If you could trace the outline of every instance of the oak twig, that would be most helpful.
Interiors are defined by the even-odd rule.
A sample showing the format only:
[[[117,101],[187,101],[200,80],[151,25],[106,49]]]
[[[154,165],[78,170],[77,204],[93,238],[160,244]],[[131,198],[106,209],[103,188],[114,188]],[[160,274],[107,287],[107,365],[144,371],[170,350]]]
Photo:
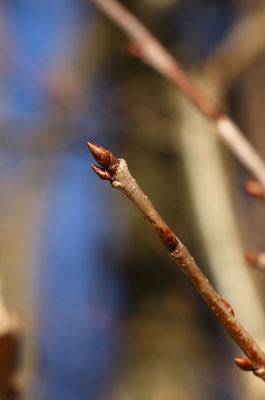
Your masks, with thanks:
[[[151,34],[138,19],[116,0],[91,0],[97,7],[117,24],[129,37],[133,44],[133,54],[139,57],[145,62],[151,66],[168,79],[183,92],[192,103],[207,117],[213,121],[221,138],[236,157],[249,172],[265,187],[265,166],[263,161],[252,146],[247,140],[239,129],[228,116],[221,111],[191,80],[183,70],[180,65],[174,58]]]
[[[231,305],[217,293],[200,269],[187,249],[175,235],[160,215],[151,202],[140,188],[131,174],[124,159],[116,159],[110,151],[101,146],[94,144],[88,142],[89,148],[96,161],[101,165],[102,169],[92,164],[91,165],[93,169],[101,179],[109,180],[113,188],[121,190],[138,208],[145,218],[152,226],[168,251],[170,256],[173,260],[182,270],[211,309],[233,339],[247,356],[249,358],[236,358],[234,362],[243,370],[253,371],[256,375],[265,380],[265,354],[254,340],[246,329],[235,317]]]

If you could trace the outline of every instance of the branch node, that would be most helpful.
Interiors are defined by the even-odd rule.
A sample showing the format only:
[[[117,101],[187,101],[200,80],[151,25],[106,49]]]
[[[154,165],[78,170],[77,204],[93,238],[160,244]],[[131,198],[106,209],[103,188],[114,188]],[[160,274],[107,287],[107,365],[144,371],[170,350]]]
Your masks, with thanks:
[[[263,368],[259,368],[253,371],[254,374],[260,378],[264,380],[265,380],[265,368],[261,367]]]
[[[221,299],[226,307],[227,307],[228,311],[234,316],[235,316],[234,310],[233,309],[229,302],[223,297],[221,297]]]
[[[237,366],[244,371],[252,371],[256,370],[256,369],[253,362],[250,359],[242,357],[237,357],[239,358],[235,358],[234,360]]]

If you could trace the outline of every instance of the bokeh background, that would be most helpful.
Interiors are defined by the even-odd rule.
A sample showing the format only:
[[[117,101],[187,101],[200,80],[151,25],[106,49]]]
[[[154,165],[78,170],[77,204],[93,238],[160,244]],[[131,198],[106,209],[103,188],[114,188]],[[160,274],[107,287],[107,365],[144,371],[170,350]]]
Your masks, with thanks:
[[[123,33],[96,10],[88,0],[5,0],[0,3],[0,154],[1,196],[0,255],[3,296],[9,310],[18,310],[24,333],[23,348],[18,377],[21,399],[39,400],[262,400],[265,395],[265,385],[251,374],[241,372],[234,366],[233,358],[242,355],[197,294],[171,261],[150,228],[124,197],[99,180],[90,169],[91,156],[86,146],[87,140],[109,147],[118,156],[126,158],[133,174],[171,227],[188,247],[219,292],[233,304],[235,312],[261,345],[265,345],[264,294],[265,274],[244,264],[244,251],[261,251],[265,249],[264,236],[265,207],[261,202],[246,195],[243,189],[247,174],[219,141],[214,128],[171,84],[128,52],[129,42]],[[212,99],[232,116],[261,155],[265,156],[265,0],[129,0],[124,2],[177,58],[192,78]]]

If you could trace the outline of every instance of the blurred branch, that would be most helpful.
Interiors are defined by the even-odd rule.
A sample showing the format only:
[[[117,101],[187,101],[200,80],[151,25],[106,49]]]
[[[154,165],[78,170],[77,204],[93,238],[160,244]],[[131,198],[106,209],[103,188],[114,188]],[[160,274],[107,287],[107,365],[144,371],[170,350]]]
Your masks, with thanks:
[[[18,394],[14,382],[14,376],[17,369],[18,360],[19,352],[19,344],[18,323],[16,315],[10,315],[6,308],[2,297],[1,288],[0,289],[0,396],[1,400],[14,400],[18,399]]]
[[[91,0],[96,6],[113,20],[130,38],[137,49],[136,53],[140,56],[142,60],[149,64],[179,88],[204,115],[213,121],[221,138],[233,153],[241,162],[250,173],[265,187],[265,166],[263,161],[252,146],[246,139],[238,127],[234,124],[230,118],[226,115],[205,95],[194,84],[182,69],[178,62],[174,58],[126,8],[121,5],[115,0]]]
[[[219,296],[202,272],[187,249],[174,234],[162,218],[151,202],[140,188],[128,170],[127,164],[124,159],[116,159],[110,151],[99,145],[88,143],[91,153],[103,169],[91,164],[93,169],[101,179],[110,181],[113,188],[121,190],[137,207],[159,236],[163,244],[168,251],[170,256],[181,269],[203,298],[230,335],[246,355],[249,359],[243,358],[238,358],[234,360],[241,369],[253,372],[265,381],[265,354],[250,335],[243,325],[240,324],[235,317],[231,306],[226,300]]]
[[[205,74],[213,74],[219,81],[222,86],[222,91],[227,88],[251,65],[264,53],[265,47],[265,26],[264,22],[265,18],[265,4],[262,2],[254,7],[253,9],[240,18],[238,22],[234,26],[228,33],[225,38],[214,53],[208,60],[204,70]]]

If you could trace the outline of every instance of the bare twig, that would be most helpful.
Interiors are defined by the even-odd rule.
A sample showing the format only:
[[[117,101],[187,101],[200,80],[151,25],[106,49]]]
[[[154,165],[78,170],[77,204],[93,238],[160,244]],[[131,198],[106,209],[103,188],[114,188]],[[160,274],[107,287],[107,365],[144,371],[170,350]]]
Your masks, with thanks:
[[[220,136],[237,158],[248,171],[265,187],[265,166],[263,161],[252,146],[246,139],[238,127],[234,124],[230,118],[226,115],[205,95],[197,88],[174,58],[129,11],[115,0],[91,0],[94,4],[117,24],[129,37],[133,41],[134,53],[138,55],[146,62],[177,86],[203,114],[213,121]]]
[[[248,357],[248,359],[239,358],[235,360],[240,369],[253,371],[256,375],[265,380],[265,354],[250,335],[243,325],[236,320],[231,306],[226,300],[219,296],[202,272],[187,249],[174,234],[162,218],[151,202],[140,188],[128,170],[127,164],[124,159],[116,159],[110,151],[99,145],[88,143],[89,148],[97,162],[100,164],[102,168],[97,167],[91,163],[93,169],[101,179],[109,180],[113,188],[121,190],[138,208],[145,218],[152,226],[159,236],[163,244],[169,252],[170,256],[181,269],[207,303],[212,310],[234,340]]]

